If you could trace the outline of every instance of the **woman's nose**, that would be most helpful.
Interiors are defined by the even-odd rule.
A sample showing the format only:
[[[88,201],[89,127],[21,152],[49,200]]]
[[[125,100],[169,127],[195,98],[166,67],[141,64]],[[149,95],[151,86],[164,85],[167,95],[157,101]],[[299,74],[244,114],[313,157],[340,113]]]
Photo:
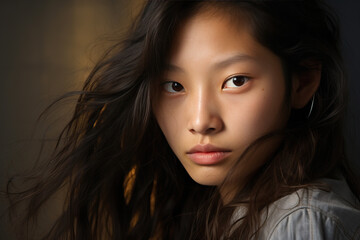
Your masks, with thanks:
[[[190,97],[188,112],[189,116],[188,129],[192,134],[211,135],[217,133],[223,130],[224,126],[223,120],[221,116],[221,112],[219,108],[215,98],[210,94],[202,92],[200,92],[194,96]]]

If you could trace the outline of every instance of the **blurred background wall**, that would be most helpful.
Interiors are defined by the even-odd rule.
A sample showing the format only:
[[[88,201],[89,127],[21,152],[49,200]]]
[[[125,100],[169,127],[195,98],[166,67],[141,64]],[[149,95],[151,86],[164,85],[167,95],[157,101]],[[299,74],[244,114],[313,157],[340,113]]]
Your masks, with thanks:
[[[110,39],[114,39],[124,33],[129,23],[135,16],[143,0],[101,0],[32,1],[4,1],[0,2],[0,189],[4,189],[7,179],[14,174],[29,168],[33,165],[40,147],[41,133],[45,131],[45,126],[50,126],[48,132],[50,136],[66,120],[72,109],[72,104],[66,105],[58,111],[58,116],[46,120],[46,124],[36,125],[36,121],[41,112],[54,100],[67,91],[80,89],[82,84],[92,65],[106,48],[113,43]],[[334,7],[340,16],[344,41],[343,47],[350,80],[350,109],[348,120],[348,151],[354,166],[360,169],[360,110],[359,106],[360,100],[360,45],[360,2],[355,0],[340,1],[336,0],[327,0]],[[0,220],[0,239],[7,240],[14,239],[9,229],[3,216]],[[47,216],[55,215],[57,210],[55,205],[48,207]],[[0,217],[4,214],[6,204],[0,199]]]
[[[36,121],[40,114],[47,106],[64,93],[73,90],[80,90],[81,86],[94,63],[105,49],[114,43],[114,39],[119,38],[126,30],[130,22],[136,15],[142,0],[68,0],[64,1],[48,0],[23,1],[19,0],[6,0],[0,2],[0,190],[4,189],[8,178],[14,174],[32,167],[39,151],[42,135],[49,127],[47,137],[54,138],[56,131],[68,117],[73,108],[72,104],[65,104],[58,111],[58,116],[50,117],[36,126]],[[0,240],[7,240],[14,239],[8,230],[3,216],[6,204],[0,199]],[[56,214],[56,206],[49,206],[45,214],[51,216]],[[43,225],[47,226],[47,222],[41,219]]]

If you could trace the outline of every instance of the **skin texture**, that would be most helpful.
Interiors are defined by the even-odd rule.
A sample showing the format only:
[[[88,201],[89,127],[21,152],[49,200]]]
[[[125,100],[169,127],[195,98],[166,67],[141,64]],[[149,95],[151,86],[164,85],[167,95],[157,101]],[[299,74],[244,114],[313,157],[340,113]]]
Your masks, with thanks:
[[[270,51],[256,41],[250,34],[244,21],[233,23],[227,18],[205,12],[201,12],[186,21],[182,26],[176,36],[169,59],[168,68],[160,82],[157,97],[153,104],[153,108],[157,121],[173,151],[193,180],[204,185],[220,185],[229,171],[233,167],[249,144],[265,134],[284,127],[289,115],[289,110],[285,103],[285,82],[280,59]],[[238,175],[243,176],[243,181],[264,163],[264,159],[274,145],[270,143],[250,158],[244,158],[236,166]],[[208,149],[202,147],[209,144],[220,149]],[[189,154],[196,145],[196,154]]]

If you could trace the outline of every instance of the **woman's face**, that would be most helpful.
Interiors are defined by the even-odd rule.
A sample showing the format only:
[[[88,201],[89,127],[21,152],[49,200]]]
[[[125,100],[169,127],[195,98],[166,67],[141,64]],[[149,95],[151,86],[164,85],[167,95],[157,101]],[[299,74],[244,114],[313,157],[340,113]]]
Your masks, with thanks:
[[[153,109],[157,120],[170,146],[190,176],[197,182],[204,185],[219,185],[247,147],[256,139],[271,131],[283,128],[288,118],[288,110],[284,103],[285,99],[285,82],[280,59],[269,50],[257,42],[249,33],[245,24],[231,22],[228,18],[203,12],[189,19],[180,29],[173,44],[167,68],[159,85],[159,91],[153,105]],[[264,160],[263,153],[268,151],[259,151],[256,158],[244,158],[237,166],[237,170],[244,179],[261,166]]]

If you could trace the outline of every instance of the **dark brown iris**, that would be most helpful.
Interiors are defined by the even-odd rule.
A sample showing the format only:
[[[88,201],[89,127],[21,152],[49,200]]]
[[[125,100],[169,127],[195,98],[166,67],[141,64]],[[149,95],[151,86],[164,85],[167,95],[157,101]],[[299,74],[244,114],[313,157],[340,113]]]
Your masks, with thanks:
[[[172,83],[172,88],[173,90],[178,92],[183,90],[183,86],[179,83],[175,82]]]
[[[246,80],[246,78],[242,76],[234,76],[236,77],[232,77],[234,85],[237,86],[243,86],[241,85],[245,84]]]

